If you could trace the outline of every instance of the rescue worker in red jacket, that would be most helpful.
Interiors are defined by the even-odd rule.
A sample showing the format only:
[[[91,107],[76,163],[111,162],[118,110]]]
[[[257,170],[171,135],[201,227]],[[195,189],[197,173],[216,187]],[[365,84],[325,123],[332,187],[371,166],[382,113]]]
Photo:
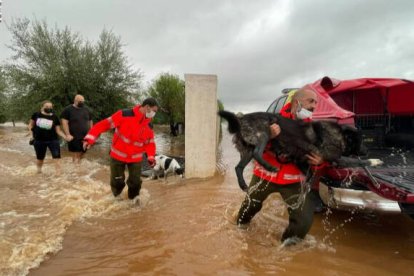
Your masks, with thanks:
[[[126,182],[128,186],[128,198],[133,199],[138,196],[141,188],[141,164],[144,153],[146,153],[148,162],[152,168],[155,164],[155,158],[156,146],[154,140],[154,134],[149,124],[154,116],[158,109],[158,104],[156,100],[152,98],[148,98],[143,101],[142,105],[138,105],[131,109],[126,109],[120,110],[103,120],[94,125],[85,137],[83,145],[84,149],[90,148],[96,141],[102,133],[114,128],[115,130],[112,141],[110,156],[110,183],[112,192],[115,197],[120,195],[125,185],[125,167],[128,168],[129,175]]]
[[[249,191],[235,219],[238,225],[243,225],[248,224],[255,215],[261,210],[263,201],[271,194],[276,192],[280,193],[288,207],[289,219],[289,224],[282,235],[281,241],[287,245],[293,244],[304,238],[310,229],[313,221],[313,214],[317,203],[319,203],[319,196],[315,192],[311,192],[306,195],[305,199],[300,200],[301,190],[301,182],[304,177],[295,164],[291,163],[280,163],[272,151],[264,151],[263,158],[268,162],[280,170],[277,172],[269,172],[256,162],[255,163],[253,174],[249,187]],[[296,120],[300,119],[305,120],[310,120],[317,103],[317,96],[313,91],[303,88],[295,92],[290,103],[284,106],[280,113],[285,117]],[[314,165],[319,165],[323,163],[322,158],[314,153],[307,156],[309,164]],[[281,131],[279,125],[275,124],[271,126],[272,138],[276,137]],[[299,204],[300,202],[302,206],[294,206]]]

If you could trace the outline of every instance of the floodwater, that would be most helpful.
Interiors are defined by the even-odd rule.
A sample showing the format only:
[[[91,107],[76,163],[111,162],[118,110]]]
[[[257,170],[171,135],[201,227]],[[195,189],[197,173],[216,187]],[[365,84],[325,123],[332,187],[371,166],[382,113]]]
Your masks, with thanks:
[[[127,200],[124,190],[121,201],[112,197],[109,186],[108,151],[109,137],[102,137],[103,142],[90,150],[80,166],[73,165],[67,152],[63,151],[62,174],[56,175],[48,153],[43,174],[36,174],[34,149],[28,144],[25,128],[0,126],[0,275],[222,275],[250,275],[254,274],[305,275],[414,275],[414,220],[402,215],[357,214],[350,212],[328,211],[316,215],[311,231],[302,244],[288,248],[280,248],[280,237],[287,224],[287,211],[279,195],[272,195],[266,202],[261,212],[255,217],[247,230],[240,229],[228,222],[228,217],[239,207],[244,195],[238,187],[233,169],[238,160],[238,154],[231,143],[231,139],[225,131],[221,146],[221,159],[216,177],[203,180],[185,180],[171,176],[165,184],[162,180],[144,180],[139,202]],[[184,154],[183,137],[171,138],[164,128],[156,128],[156,139],[159,153],[178,156]]]

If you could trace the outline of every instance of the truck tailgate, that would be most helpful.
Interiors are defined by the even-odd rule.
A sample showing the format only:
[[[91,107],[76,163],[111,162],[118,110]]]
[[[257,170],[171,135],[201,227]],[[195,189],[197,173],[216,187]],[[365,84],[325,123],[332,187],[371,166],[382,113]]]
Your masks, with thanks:
[[[378,158],[384,161],[384,165],[380,167],[373,168],[369,168],[373,176],[379,179],[389,183],[402,189],[410,193],[414,193],[414,153],[410,151],[405,151],[393,149],[383,149],[379,150],[371,150],[368,157],[371,158]]]

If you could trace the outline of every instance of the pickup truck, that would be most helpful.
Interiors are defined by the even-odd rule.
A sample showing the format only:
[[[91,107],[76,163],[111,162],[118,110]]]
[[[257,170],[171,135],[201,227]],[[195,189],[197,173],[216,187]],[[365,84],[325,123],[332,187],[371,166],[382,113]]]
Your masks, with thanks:
[[[355,126],[361,133],[365,145],[369,150],[368,156],[362,158],[378,158],[384,161],[384,165],[366,170],[360,168],[329,168],[325,171],[317,188],[324,204],[335,209],[358,211],[369,211],[393,213],[404,213],[414,219],[414,82],[402,79],[370,78],[365,78],[346,80],[338,80],[333,78],[326,77],[304,86],[314,91],[318,96],[318,104],[313,114],[313,120],[328,120]],[[277,113],[289,101],[292,94],[296,89],[291,88],[282,90],[282,95],[269,106],[266,112]]]

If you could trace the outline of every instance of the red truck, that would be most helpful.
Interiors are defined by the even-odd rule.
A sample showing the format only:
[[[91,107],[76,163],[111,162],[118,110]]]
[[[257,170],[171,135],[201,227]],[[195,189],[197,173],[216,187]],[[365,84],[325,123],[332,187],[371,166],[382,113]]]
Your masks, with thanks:
[[[319,102],[313,114],[313,120],[328,120],[335,121],[341,124],[349,124],[358,128],[369,151],[367,158],[378,158],[385,162],[383,166],[368,169],[370,170],[343,168],[328,168],[319,184],[319,193],[323,202],[332,208],[347,210],[374,211],[407,214],[414,220],[414,82],[409,80],[389,78],[365,78],[346,80],[341,80],[325,77],[305,86],[317,93]],[[281,96],[270,105],[267,112],[278,113],[288,100],[291,91],[296,89],[284,89]]]

